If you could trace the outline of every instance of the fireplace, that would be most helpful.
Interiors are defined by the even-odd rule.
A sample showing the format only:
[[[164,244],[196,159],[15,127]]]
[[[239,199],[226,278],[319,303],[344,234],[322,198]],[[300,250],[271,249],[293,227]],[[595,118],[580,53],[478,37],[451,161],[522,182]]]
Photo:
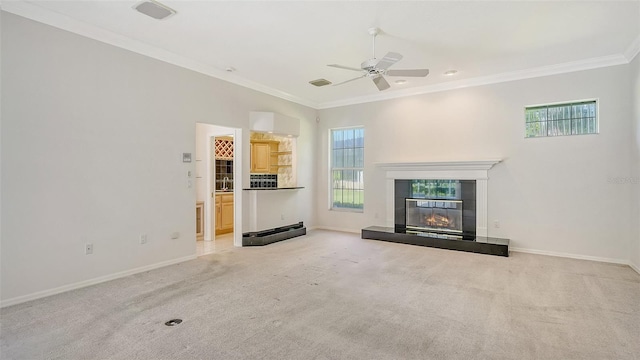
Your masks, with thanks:
[[[437,231],[460,234],[463,232],[462,223],[462,216],[463,202],[458,200],[415,199],[411,198],[406,200],[406,226],[407,230],[427,231]]]
[[[371,226],[362,229],[362,238],[454,250],[502,256],[509,256],[509,239],[487,237],[487,192],[488,170],[501,160],[475,160],[470,161],[419,162],[407,163],[380,163],[375,166],[385,171],[386,185],[386,226]]]
[[[395,225],[396,229],[416,234],[422,234],[432,236],[444,236],[448,238],[461,239],[476,238],[476,181],[472,180],[412,179],[414,180],[395,180]]]

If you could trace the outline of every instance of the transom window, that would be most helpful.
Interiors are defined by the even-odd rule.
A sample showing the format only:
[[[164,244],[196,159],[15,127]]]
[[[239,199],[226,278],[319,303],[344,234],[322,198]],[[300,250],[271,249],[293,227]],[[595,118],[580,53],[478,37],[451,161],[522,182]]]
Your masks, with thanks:
[[[355,128],[333,129],[330,131],[331,145],[331,169],[330,173],[331,179],[331,197],[330,201],[332,209],[349,209],[358,211],[362,211],[364,202],[364,183],[363,179],[364,161],[364,127],[357,127]]]
[[[596,100],[584,101],[528,107],[525,108],[525,137],[544,137],[570,135],[598,134],[597,105]]]

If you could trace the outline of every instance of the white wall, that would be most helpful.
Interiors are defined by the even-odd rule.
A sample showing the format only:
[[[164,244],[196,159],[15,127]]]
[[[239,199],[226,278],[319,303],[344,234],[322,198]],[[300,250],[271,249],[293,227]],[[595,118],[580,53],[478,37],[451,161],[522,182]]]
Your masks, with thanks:
[[[299,183],[307,188],[296,193],[299,202],[307,203],[298,217],[313,226],[315,194],[314,188],[316,135],[315,110],[235,85],[3,12],[2,17],[2,106],[1,160],[2,171],[1,288],[3,305],[25,300],[113,274],[195,255],[195,187],[187,188],[187,171],[195,172],[195,162],[182,164],[181,153],[195,151],[195,122],[243,128],[243,177],[249,185],[249,111],[273,111],[302,120],[298,152],[300,162]],[[84,243],[94,243],[94,255],[84,255]],[[148,233],[149,243],[139,245],[139,233]],[[177,230],[181,235],[178,240],[171,240],[169,235]],[[274,200],[273,208],[282,206]]]
[[[632,86],[633,114],[632,148],[632,168],[633,172],[632,181],[632,186],[634,193],[632,197],[633,205],[632,222],[631,220],[632,232],[632,248],[630,252],[630,260],[635,269],[640,272],[640,56],[636,55],[635,59],[631,62],[630,67]]]
[[[423,95],[385,101],[320,110],[318,173],[318,225],[322,227],[339,228],[356,231],[369,225],[385,225],[385,189],[384,174],[373,165],[379,162],[397,162],[486,159],[501,158],[505,160],[489,171],[489,236],[511,238],[512,247],[622,261],[627,261],[630,244],[630,185],[610,184],[609,178],[630,177],[630,102],[628,65]],[[348,213],[328,210],[328,128],[365,125],[365,213]],[[592,98],[599,98],[600,135],[593,135],[530,139],[524,139],[524,107],[530,105]],[[502,224],[498,229],[491,227],[496,220]]]
[[[0,159],[2,159],[2,106],[1,108],[2,90],[1,92],[2,87],[1,80],[0,83]],[[0,269],[2,269],[2,210],[2,206],[0,206]],[[2,16],[0,16],[0,70],[2,67],[2,38],[1,34],[2,30]],[[2,188],[2,168],[0,163],[0,205],[3,201]],[[0,285],[0,299],[2,299],[2,290]]]
[[[309,205],[303,199],[296,195],[299,189],[282,189],[284,190],[251,191],[245,192],[245,196],[249,197],[249,208],[252,212],[249,218],[249,231],[257,231],[290,225],[304,220],[300,217],[300,213]],[[272,206],[276,201],[280,204],[279,208]],[[309,227],[309,224],[305,222],[305,226]]]

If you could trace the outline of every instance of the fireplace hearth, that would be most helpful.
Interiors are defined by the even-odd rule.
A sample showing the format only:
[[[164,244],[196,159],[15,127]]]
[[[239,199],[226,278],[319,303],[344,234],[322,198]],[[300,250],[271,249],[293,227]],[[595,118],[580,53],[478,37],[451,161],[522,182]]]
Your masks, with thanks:
[[[471,239],[469,238],[462,239],[458,236],[452,235],[446,235],[442,233],[432,233],[421,231],[417,232],[413,232],[409,230],[399,230],[389,227],[371,226],[361,230],[361,238],[366,239],[430,247],[492,255],[509,257],[509,239],[484,237],[478,236]]]

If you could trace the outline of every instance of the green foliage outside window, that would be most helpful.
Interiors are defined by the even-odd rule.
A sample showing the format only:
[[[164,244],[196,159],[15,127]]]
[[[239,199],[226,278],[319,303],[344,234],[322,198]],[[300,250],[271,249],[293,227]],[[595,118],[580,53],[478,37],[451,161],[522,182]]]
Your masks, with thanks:
[[[529,107],[525,108],[525,137],[545,137],[570,135],[594,134],[598,133],[597,111],[596,100],[571,103]]]
[[[460,182],[456,180],[412,180],[411,185],[411,197],[414,198],[439,199],[457,199],[460,194]]]

